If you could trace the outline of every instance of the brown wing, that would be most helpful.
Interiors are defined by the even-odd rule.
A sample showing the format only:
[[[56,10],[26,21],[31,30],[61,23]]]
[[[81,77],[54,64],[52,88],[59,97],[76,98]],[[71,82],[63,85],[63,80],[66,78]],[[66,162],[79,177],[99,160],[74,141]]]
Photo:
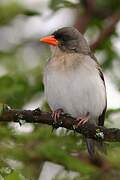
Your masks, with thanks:
[[[98,124],[99,126],[103,126],[104,124],[105,115],[107,107],[107,96],[106,99],[106,104],[104,109],[102,113],[99,117],[98,120]],[[104,76],[100,68],[98,68],[100,76],[103,81],[104,85],[105,86],[105,84]],[[105,92],[106,90],[106,86],[105,88]]]
[[[106,104],[102,113],[99,117],[98,120],[98,124],[99,126],[103,126],[104,125],[105,115],[107,107],[107,96],[106,98]],[[97,65],[98,63],[98,68],[97,66],[99,73],[99,74],[102,80],[105,87],[105,91],[106,91],[105,80],[104,81],[104,76],[102,72],[102,70],[99,65],[96,58],[93,53],[90,53],[91,58],[96,61]]]

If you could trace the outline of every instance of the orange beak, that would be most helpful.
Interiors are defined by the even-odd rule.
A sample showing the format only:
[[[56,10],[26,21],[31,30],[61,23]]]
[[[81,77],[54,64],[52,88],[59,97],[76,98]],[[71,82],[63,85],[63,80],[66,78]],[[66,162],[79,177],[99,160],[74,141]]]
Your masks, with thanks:
[[[39,40],[42,42],[47,43],[54,46],[57,46],[59,41],[53,36],[55,35],[51,35],[51,36],[44,37]]]

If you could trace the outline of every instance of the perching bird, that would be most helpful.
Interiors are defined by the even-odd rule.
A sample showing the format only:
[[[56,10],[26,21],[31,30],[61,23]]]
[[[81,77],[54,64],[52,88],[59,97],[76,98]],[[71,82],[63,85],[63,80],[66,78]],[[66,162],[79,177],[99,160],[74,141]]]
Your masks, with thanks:
[[[96,60],[95,56],[92,53],[87,42],[83,36],[78,30],[73,27],[64,27],[56,31],[50,36],[40,39],[41,42],[47,43],[51,45],[52,51],[52,56],[45,69],[44,75],[44,79],[45,93],[47,100],[53,112],[53,116],[55,121],[58,119],[62,109],[66,113],[70,114],[72,117],[76,118],[78,122],[78,126],[82,125],[88,121],[97,125],[104,126],[104,121],[107,103],[106,96],[106,91],[104,77],[100,67]],[[102,146],[101,143],[87,137],[86,141],[89,154],[91,158],[95,156],[95,146]]]

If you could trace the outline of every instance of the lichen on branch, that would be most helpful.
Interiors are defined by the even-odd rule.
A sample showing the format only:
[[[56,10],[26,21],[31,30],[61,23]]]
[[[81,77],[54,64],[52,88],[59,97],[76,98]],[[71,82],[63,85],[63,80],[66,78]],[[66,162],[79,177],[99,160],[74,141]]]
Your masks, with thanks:
[[[120,129],[116,128],[108,128],[94,125],[89,122],[79,127],[76,126],[77,121],[76,123],[75,119],[68,115],[64,114],[65,115],[61,115],[58,121],[57,127],[61,127],[65,128],[69,130],[72,130],[83,135],[88,138],[92,138],[97,140],[112,141],[116,141],[120,142]],[[35,123],[46,124],[52,126],[53,126],[54,122],[54,121],[51,115],[51,112],[44,112],[42,111],[38,108],[34,110],[20,110],[12,109],[7,106],[4,106],[2,111],[1,109],[0,119],[0,122],[18,122],[22,124],[22,121],[28,123]]]

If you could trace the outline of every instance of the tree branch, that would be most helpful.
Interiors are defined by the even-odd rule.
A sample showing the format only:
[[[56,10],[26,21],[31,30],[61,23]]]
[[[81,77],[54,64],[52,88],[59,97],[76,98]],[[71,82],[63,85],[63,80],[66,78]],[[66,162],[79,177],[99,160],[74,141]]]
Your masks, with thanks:
[[[96,2],[93,0],[84,0],[82,3],[84,7],[84,10],[81,14],[78,10],[77,14],[78,13],[77,15],[76,22],[74,26],[83,34],[84,34],[84,31],[85,33],[87,26],[88,28],[88,25],[91,20],[92,16],[92,12],[95,7]],[[81,0],[80,3],[81,5]]]
[[[67,115],[61,115],[59,120],[58,121],[58,126],[56,127],[63,127],[69,130],[73,130],[83,135],[88,138],[91,138],[99,140],[110,141],[120,141],[120,129],[114,128],[107,128],[99,126],[94,125],[90,123],[89,122],[84,125],[75,129],[76,125],[75,119]],[[39,108],[34,110],[20,110],[10,109],[5,107],[0,117],[0,122],[18,122],[22,124],[22,121],[28,123],[38,123],[47,124],[53,126],[54,122],[50,112],[42,112]]]
[[[90,44],[90,48],[93,50],[94,50],[100,46],[103,42],[106,39],[112,34],[114,29],[115,29],[115,25],[117,24],[120,19],[120,10],[116,11],[113,14],[111,9],[101,9],[103,8],[98,9],[96,5],[96,1],[94,0],[86,0],[82,1],[82,3],[84,10],[80,15],[80,13],[78,10],[78,16],[77,14],[76,22],[74,26],[75,26],[83,35],[86,30],[92,18],[96,16],[101,18],[103,21],[103,28],[101,29],[99,34],[95,41]],[[80,3],[81,5],[81,0]]]
[[[115,12],[113,15],[112,15],[106,19],[105,18],[104,25],[103,30],[102,28],[97,38],[90,46],[92,50],[96,49],[97,48],[101,45],[101,42],[102,44],[104,40],[112,34],[116,24],[117,24],[120,19],[120,11]]]

